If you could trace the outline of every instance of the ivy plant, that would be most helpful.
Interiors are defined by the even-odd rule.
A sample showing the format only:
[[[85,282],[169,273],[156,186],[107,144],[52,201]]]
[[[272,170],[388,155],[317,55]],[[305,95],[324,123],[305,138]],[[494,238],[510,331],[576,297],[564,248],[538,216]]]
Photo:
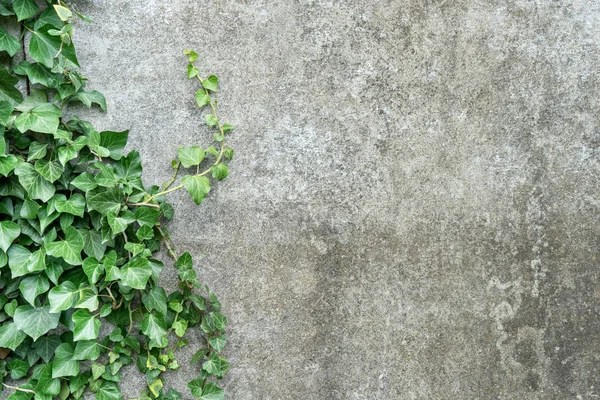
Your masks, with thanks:
[[[226,179],[233,150],[225,145],[225,136],[233,127],[219,120],[214,95],[218,88],[218,78],[213,75],[203,78],[195,64],[198,54],[185,50],[188,60],[187,77],[198,81],[197,106],[207,110],[206,123],[214,132],[214,142],[207,149],[200,146],[180,147],[172,164],[174,177],[162,186],[145,187],[142,178],[142,162],[138,151],[125,152],[129,131],[96,131],[91,123],[65,114],[68,105],[77,103],[106,110],[106,100],[100,92],[86,89],[86,79],[78,70],[79,65],[72,37],[75,19],[91,20],[61,1],[0,0],[0,58],[8,61],[0,65],[0,378],[10,400],[77,399],[92,393],[99,400],[122,399],[119,387],[121,367],[135,363],[148,383],[139,398],[178,400],[186,396],[173,389],[163,389],[162,372],[179,369],[176,352],[189,345],[189,334],[202,336],[204,345],[195,351],[192,361],[198,364],[199,376],[187,384],[193,397],[204,400],[224,399],[223,390],[216,385],[230,367],[221,354],[226,343],[225,330],[226,320],[216,295],[198,279],[190,253],[177,254],[164,223],[174,217],[174,209],[166,200],[168,194],[181,189],[188,191],[196,205],[202,203],[214,182]],[[178,288],[170,293],[158,284],[164,265],[156,256],[163,245],[179,278]]]

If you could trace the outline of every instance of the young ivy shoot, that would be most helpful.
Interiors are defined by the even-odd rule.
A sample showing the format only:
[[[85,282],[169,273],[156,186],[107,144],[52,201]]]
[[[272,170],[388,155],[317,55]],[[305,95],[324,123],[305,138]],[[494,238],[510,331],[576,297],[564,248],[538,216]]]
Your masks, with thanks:
[[[106,100],[100,92],[86,89],[86,79],[78,70],[79,65],[72,39],[73,24],[79,19],[90,22],[89,18],[61,1],[0,0],[0,91],[0,381],[10,400],[78,399],[93,393],[98,400],[115,400],[123,398],[119,387],[121,367],[135,363],[147,383],[139,399],[182,399],[190,396],[163,387],[162,372],[178,369],[177,350],[189,346],[188,334],[203,338],[191,361],[198,365],[198,377],[187,384],[193,397],[204,400],[223,400],[224,392],[216,383],[228,371],[229,363],[220,356],[226,343],[225,330],[226,320],[216,295],[198,280],[190,253],[178,254],[163,223],[173,218],[175,209],[167,202],[167,195],[181,189],[187,191],[196,204],[201,204],[214,182],[226,179],[233,150],[224,144],[232,125],[220,122],[214,97],[220,83],[214,74],[203,78],[195,63],[199,55],[186,49],[188,60],[187,76],[197,82],[196,103],[206,113],[206,124],[214,132],[213,145],[180,147],[173,163],[173,178],[162,186],[145,187],[142,180],[142,162],[137,151],[124,152],[129,132],[96,131],[91,123],[75,117],[67,120],[65,110],[70,104],[79,103],[106,111]],[[178,289],[170,294],[157,283],[164,264],[155,257],[162,244],[171,257],[179,280]]]

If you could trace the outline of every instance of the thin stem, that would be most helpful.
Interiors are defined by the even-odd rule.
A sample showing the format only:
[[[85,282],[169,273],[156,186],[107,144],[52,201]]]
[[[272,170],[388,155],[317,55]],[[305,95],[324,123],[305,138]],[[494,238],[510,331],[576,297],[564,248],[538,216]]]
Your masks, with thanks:
[[[163,190],[167,190],[174,182],[175,181],[181,165],[181,162],[178,162],[176,168],[175,166],[175,171],[173,176],[171,180],[167,182],[163,185]]]
[[[9,385],[2,383],[3,386],[7,388],[22,392],[36,394],[36,392],[32,390]]]
[[[164,233],[162,229],[158,226],[156,226],[160,234],[164,241],[165,245],[166,246],[170,256],[174,259],[176,259],[178,258],[176,253],[175,251],[170,244],[170,240],[168,238]]]
[[[140,203],[127,203],[128,206],[144,206],[153,208],[160,209],[160,205],[156,204],[155,204],[144,202]]]

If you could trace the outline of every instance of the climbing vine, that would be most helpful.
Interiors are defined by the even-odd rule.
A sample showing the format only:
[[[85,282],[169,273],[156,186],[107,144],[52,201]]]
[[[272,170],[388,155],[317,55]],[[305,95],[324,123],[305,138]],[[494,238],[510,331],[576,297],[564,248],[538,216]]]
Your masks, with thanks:
[[[79,65],[72,39],[74,20],[91,21],[61,1],[47,0],[44,6],[34,0],[0,0],[0,60],[7,60],[0,67],[0,381],[10,400],[78,399],[92,392],[98,400],[122,399],[119,387],[121,367],[135,363],[148,383],[139,398],[179,400],[185,396],[174,389],[163,389],[162,372],[178,369],[177,350],[189,346],[188,335],[200,335],[205,345],[196,350],[191,362],[199,364],[199,376],[187,384],[193,396],[205,400],[224,399],[223,390],[216,385],[230,366],[220,355],[226,343],[225,330],[226,320],[216,295],[198,280],[190,253],[177,254],[164,223],[174,217],[174,208],[165,200],[168,194],[181,189],[187,190],[196,204],[201,204],[214,182],[226,179],[233,150],[225,145],[225,136],[233,127],[219,121],[214,95],[219,85],[217,76],[202,77],[195,63],[199,55],[187,49],[187,77],[198,81],[197,105],[207,110],[206,123],[214,132],[213,145],[180,147],[172,164],[174,177],[162,186],[145,187],[142,181],[142,162],[137,151],[124,152],[129,132],[96,131],[91,123],[75,117],[67,119],[64,112],[70,104],[79,103],[106,111],[106,100],[100,92],[86,89],[86,79],[78,70]],[[157,284],[164,265],[155,255],[164,244],[179,278],[178,289],[170,293]]]

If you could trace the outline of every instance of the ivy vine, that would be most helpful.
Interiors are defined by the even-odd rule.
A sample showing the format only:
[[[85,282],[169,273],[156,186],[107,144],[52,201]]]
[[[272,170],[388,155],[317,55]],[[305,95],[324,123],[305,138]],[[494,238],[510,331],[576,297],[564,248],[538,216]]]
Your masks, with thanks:
[[[58,0],[47,0],[42,7],[34,0],[0,0],[0,59],[10,60],[0,67],[0,381],[10,400],[78,399],[91,392],[99,400],[122,399],[119,384],[121,367],[135,363],[146,379],[148,385],[139,398],[179,400],[185,396],[173,389],[163,389],[162,372],[179,369],[175,353],[189,344],[188,334],[200,335],[205,343],[191,359],[200,365],[200,376],[187,384],[193,396],[202,400],[222,400],[225,396],[216,383],[228,371],[229,363],[220,355],[226,343],[225,330],[226,320],[216,295],[198,280],[190,253],[177,254],[163,222],[173,218],[174,209],[166,200],[166,195],[180,189],[187,190],[196,204],[201,204],[214,182],[226,179],[233,150],[225,145],[225,136],[233,127],[219,120],[214,96],[219,82],[215,75],[202,78],[195,63],[199,55],[186,49],[188,78],[200,81],[195,100],[201,109],[207,108],[206,124],[214,130],[214,144],[205,149],[199,146],[180,147],[172,164],[174,177],[162,186],[143,187],[141,158],[137,151],[124,152],[129,132],[96,131],[90,123],[75,117],[67,120],[64,113],[69,104],[79,103],[106,111],[106,100],[100,92],[86,89],[86,79],[78,70],[79,65],[72,39],[74,19],[91,20]],[[155,257],[163,244],[171,257],[178,276],[178,289],[169,294],[157,283],[164,264]]]

